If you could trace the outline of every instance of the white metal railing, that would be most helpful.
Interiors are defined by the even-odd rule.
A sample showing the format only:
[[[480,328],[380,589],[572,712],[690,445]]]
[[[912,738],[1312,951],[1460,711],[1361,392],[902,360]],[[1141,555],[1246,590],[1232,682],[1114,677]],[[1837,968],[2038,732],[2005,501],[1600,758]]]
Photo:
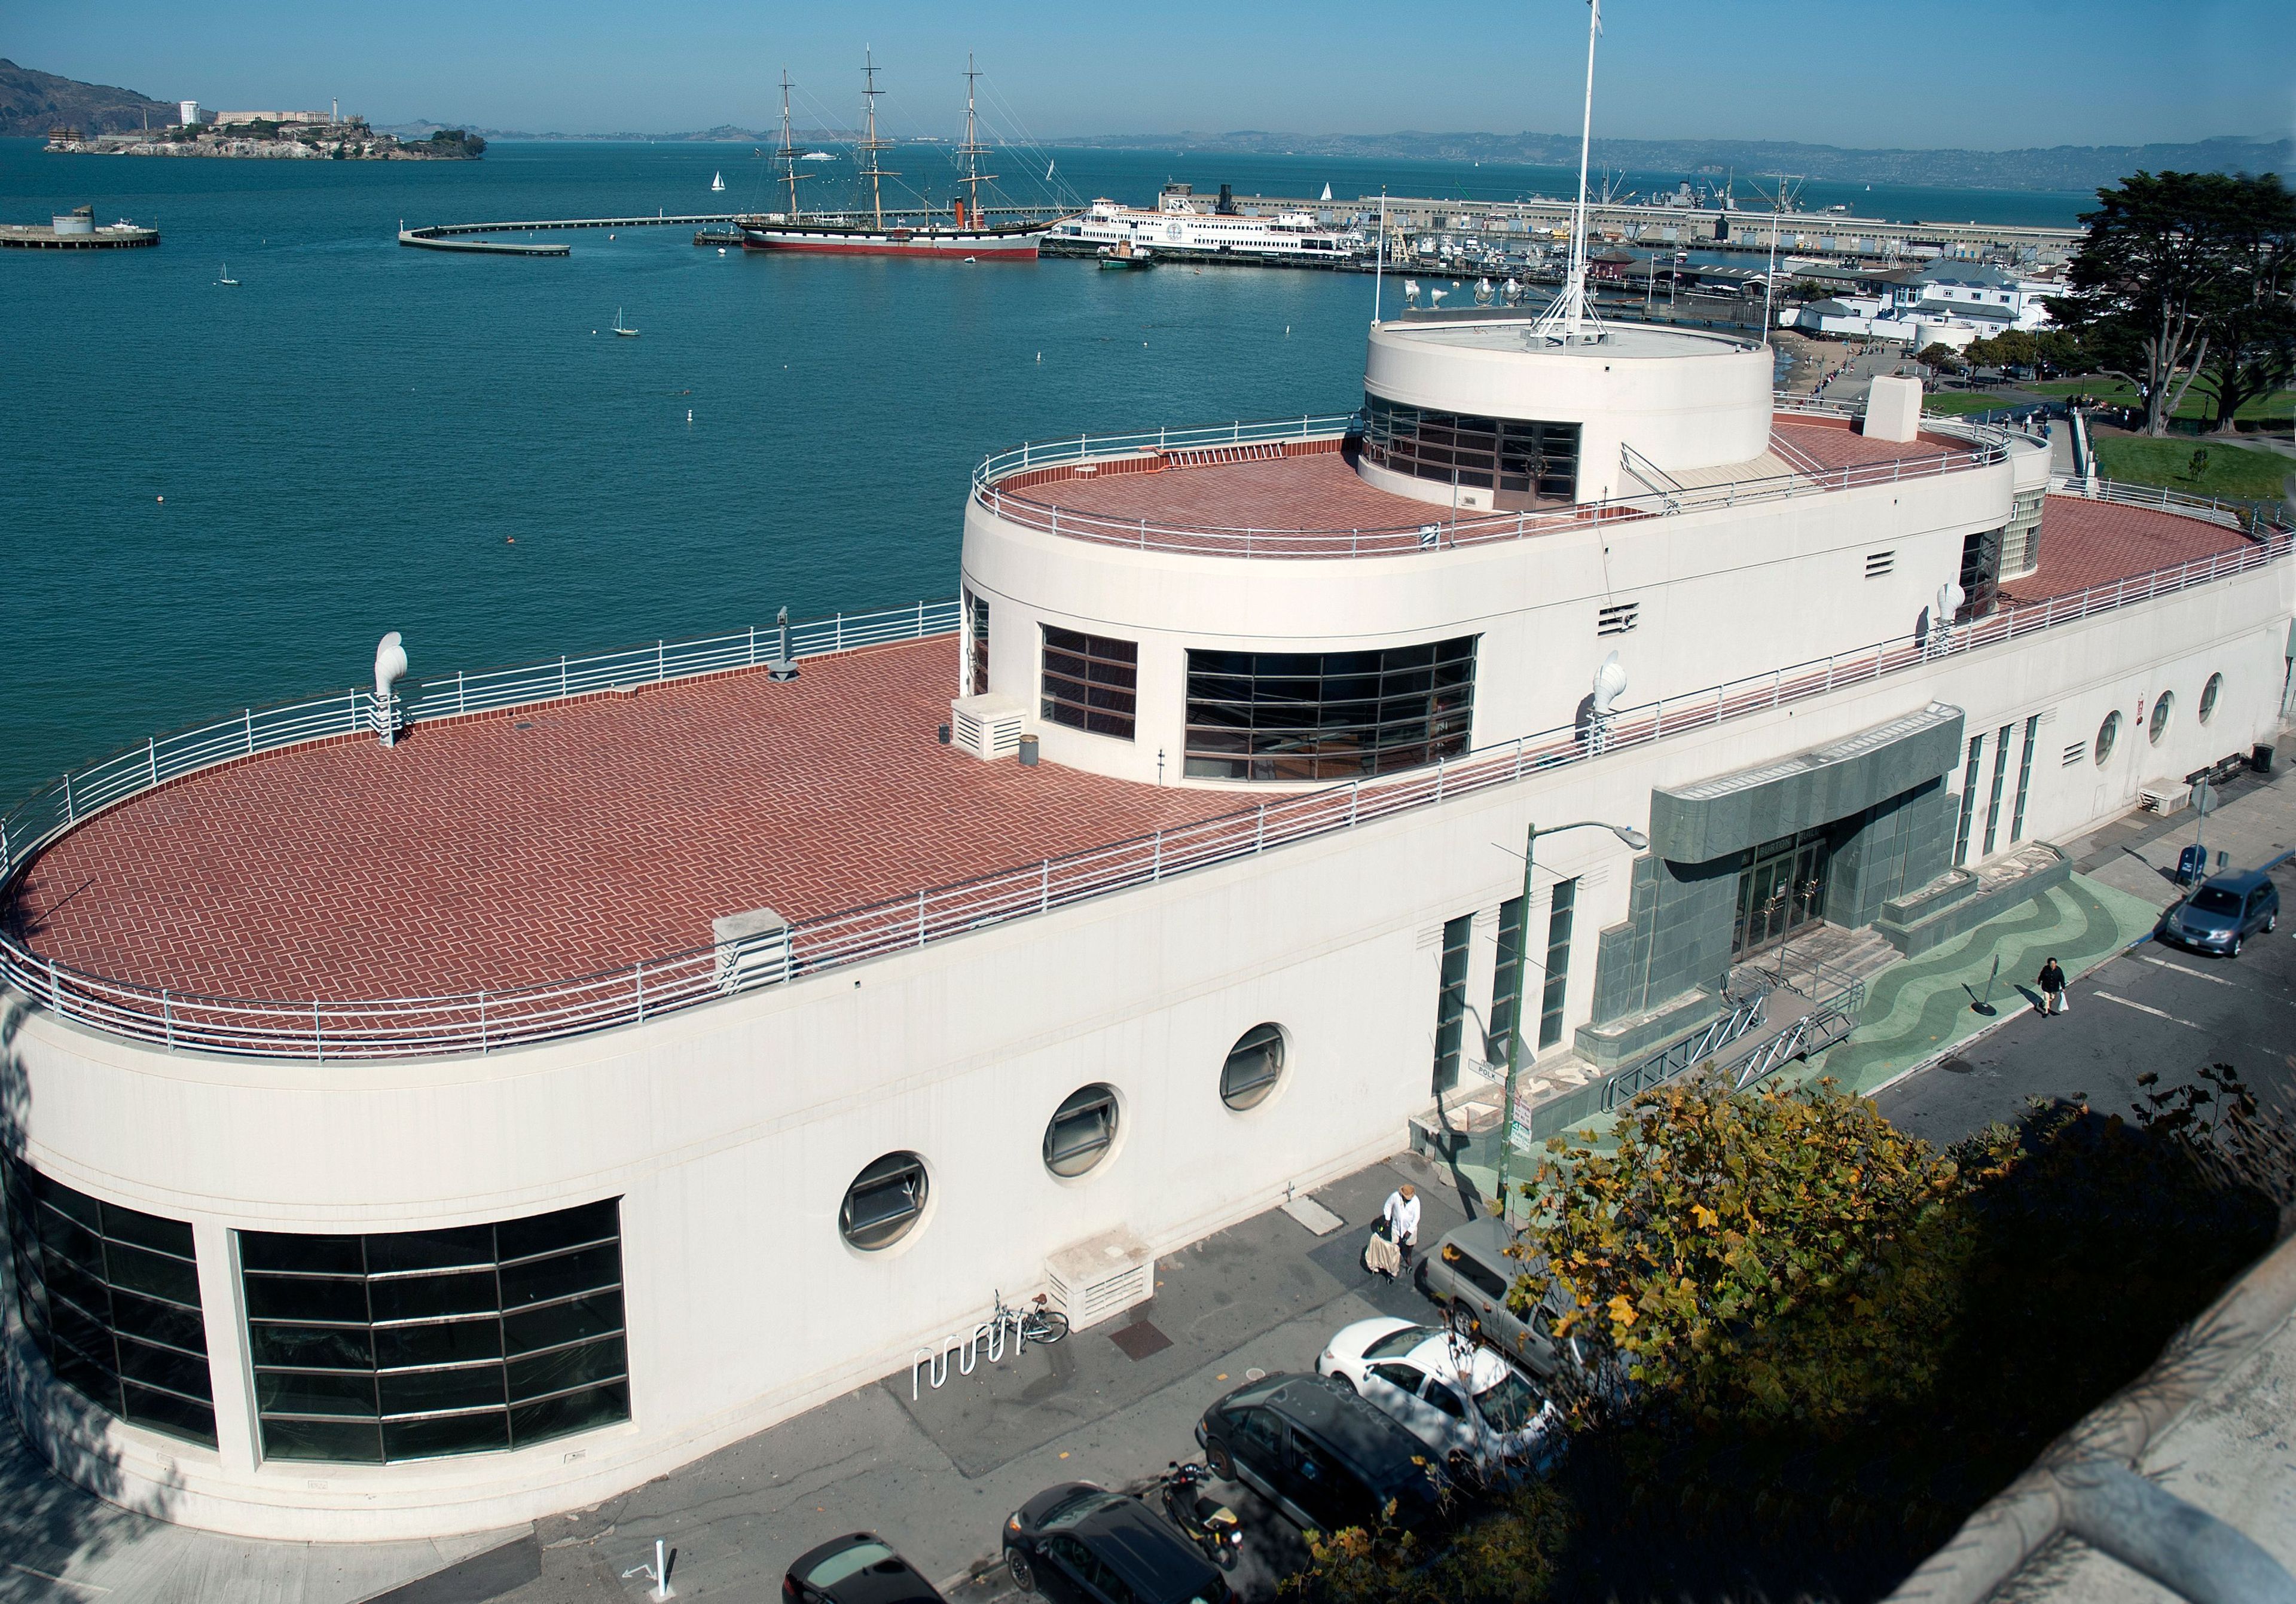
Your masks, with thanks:
[[[2001,462],[2009,449],[2005,430],[1972,426],[1950,430],[1971,440],[1968,447],[1883,462],[1804,471],[1584,503],[1550,511],[1528,511],[1461,516],[1456,509],[1430,508],[1431,518],[1413,524],[1346,529],[1171,524],[1079,511],[1004,488],[1005,481],[1037,470],[1134,461],[1266,444],[1336,441],[1357,432],[1359,419],[1351,414],[1190,430],[1091,437],[1029,445],[988,458],[974,473],[973,497],[982,507],[1012,524],[1095,543],[1196,555],[1309,559],[1386,555],[1521,539],[1614,519],[1673,515],[1925,478]]]
[[[2048,493],[2195,518],[2230,528],[2259,531],[2267,524],[2281,524],[2288,516],[2284,503],[2204,498],[2169,491],[2165,488],[2075,476],[2055,475],[2049,481]]]
[[[768,957],[701,946],[596,974],[504,991],[356,1001],[244,1001],[183,994],[92,975],[30,951],[12,936],[0,936],[0,976],[62,1015],[129,1038],[205,1051],[318,1059],[472,1052],[636,1022],[670,1010],[890,954],[1404,813],[1673,734],[1708,727],[2288,560],[2292,537],[2279,529],[2237,550],[1997,613],[1972,624],[1893,640],[1615,713],[1596,740],[1573,728],[1554,730],[1390,778],[1292,794],[1194,823],[802,921]]]
[[[378,732],[378,713],[372,688],[353,687],[341,693],[297,703],[249,709],[221,722],[158,736],[51,782],[0,817],[0,887],[48,841],[92,815],[149,789],[217,765],[315,741]],[[401,724],[426,722],[752,667],[779,656],[783,640],[778,626],[726,634],[496,669],[442,675],[404,684],[392,712]],[[788,654],[802,658],[951,633],[957,628],[958,602],[950,598],[890,610],[793,622],[788,627]]]

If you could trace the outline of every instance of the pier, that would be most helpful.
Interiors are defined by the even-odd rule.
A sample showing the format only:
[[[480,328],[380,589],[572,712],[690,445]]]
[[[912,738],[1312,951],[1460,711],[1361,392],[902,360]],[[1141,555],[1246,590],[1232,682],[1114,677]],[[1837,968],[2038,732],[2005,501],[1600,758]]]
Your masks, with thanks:
[[[1657,204],[1603,204],[1588,202],[1589,236],[1644,247],[1669,246],[1764,253],[1771,248],[1773,233],[1780,251],[1888,258],[1931,255],[1963,258],[2028,256],[2040,261],[2061,259],[2084,237],[2082,229],[1927,221],[1899,223],[1837,213],[1732,209]],[[1539,199],[1507,202],[1390,196],[1383,200],[1388,227],[1394,233],[1568,234],[1573,201]],[[1232,200],[1239,213],[1252,216],[1305,211],[1330,222],[1375,223],[1382,211],[1382,197],[1367,196],[1344,201],[1236,194]]]
[[[0,225],[0,248],[39,250],[118,250],[156,246],[160,239],[157,226],[141,226],[125,220],[99,227],[93,223],[93,208],[84,205],[69,213],[56,213],[49,225]]]
[[[741,219],[757,214],[657,214],[654,217],[633,217],[484,222],[406,227],[403,221],[398,238],[401,246],[440,250],[530,257],[566,257],[571,249],[566,242],[491,241],[467,237],[484,234],[542,233],[579,230],[618,230],[647,227],[738,228]],[[1048,221],[1072,215],[1067,209],[1049,207],[996,208],[997,214]],[[855,213],[805,213],[807,219],[848,220]],[[898,215],[900,222],[908,223],[926,214],[906,212]],[[888,211],[889,226],[896,220],[896,214]]]

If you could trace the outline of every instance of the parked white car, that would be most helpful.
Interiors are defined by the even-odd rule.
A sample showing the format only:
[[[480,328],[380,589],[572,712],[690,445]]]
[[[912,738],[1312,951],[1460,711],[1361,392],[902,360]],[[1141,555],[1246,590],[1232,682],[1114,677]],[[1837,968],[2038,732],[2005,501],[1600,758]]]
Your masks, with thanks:
[[[1316,1362],[1318,1373],[1344,1381],[1430,1446],[1447,1469],[1468,1468],[1486,1477],[1500,1473],[1508,1459],[1536,1464],[1561,1440],[1562,1416],[1542,1390],[1498,1353],[1446,1330],[1388,1316],[1356,1322],[1337,1333]]]

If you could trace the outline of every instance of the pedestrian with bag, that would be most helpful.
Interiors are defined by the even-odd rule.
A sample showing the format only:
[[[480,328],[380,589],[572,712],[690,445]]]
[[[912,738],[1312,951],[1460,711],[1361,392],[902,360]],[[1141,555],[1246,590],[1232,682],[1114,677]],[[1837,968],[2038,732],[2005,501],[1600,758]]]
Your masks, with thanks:
[[[2045,1017],[2066,1011],[2066,976],[2055,958],[2052,955],[2045,962],[2038,977],[2038,984],[2044,998],[2039,1011]]]
[[[1408,1269],[1421,1220],[1421,1206],[1412,1183],[1405,1183],[1387,1199],[1382,1209],[1382,1219],[1387,1227],[1390,1239],[1397,1247],[1399,1260],[1398,1270]]]

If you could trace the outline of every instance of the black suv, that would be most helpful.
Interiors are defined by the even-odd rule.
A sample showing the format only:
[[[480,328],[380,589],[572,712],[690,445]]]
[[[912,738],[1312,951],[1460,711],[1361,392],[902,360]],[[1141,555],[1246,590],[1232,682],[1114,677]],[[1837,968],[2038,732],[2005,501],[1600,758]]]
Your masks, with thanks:
[[[1394,1523],[1405,1528],[1422,1525],[1438,1516],[1443,1477],[1426,1445],[1399,1423],[1339,1383],[1316,1374],[1276,1374],[1236,1388],[1210,1406],[1195,1430],[1214,1475],[1249,1485],[1301,1528],[1325,1532],[1375,1523],[1390,1501],[1395,1504]]]
[[[1014,1583],[1025,1592],[1038,1592],[1061,1604],[1234,1604],[1234,1596],[1222,1575],[1202,1553],[1155,1516],[1136,1498],[1083,1483],[1068,1483],[1043,1490],[1007,1519],[1003,1551]]]

